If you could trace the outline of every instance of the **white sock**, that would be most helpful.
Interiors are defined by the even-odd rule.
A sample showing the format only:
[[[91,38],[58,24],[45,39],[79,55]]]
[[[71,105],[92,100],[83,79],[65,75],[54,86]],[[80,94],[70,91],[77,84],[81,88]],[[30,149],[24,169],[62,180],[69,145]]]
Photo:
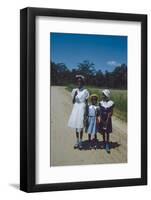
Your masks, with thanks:
[[[79,137],[77,140],[77,145],[79,142]]]

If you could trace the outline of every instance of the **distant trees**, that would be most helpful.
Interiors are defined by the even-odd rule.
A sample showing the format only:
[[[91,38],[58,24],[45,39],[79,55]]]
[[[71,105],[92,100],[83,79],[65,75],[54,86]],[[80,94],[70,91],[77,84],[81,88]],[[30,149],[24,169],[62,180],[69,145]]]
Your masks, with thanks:
[[[64,63],[57,63],[57,64],[53,62],[51,62],[51,84],[54,85],[64,85],[68,84],[70,76],[70,72],[71,73],[67,67]]]
[[[115,68],[112,72],[105,71],[105,73],[103,73],[100,69],[98,70],[95,69],[95,67],[94,63],[87,60],[82,61],[84,62],[78,64],[77,67],[71,70],[69,70],[67,66],[63,63],[57,63],[51,62],[51,85],[61,85],[74,84],[75,82],[75,75],[77,74],[81,74],[85,76],[86,80],[86,84],[88,85],[100,87],[113,88],[126,89],[127,87],[127,66],[124,64],[121,65],[116,67]]]
[[[89,76],[93,76],[95,74],[95,70],[94,63],[87,61],[89,60],[84,60],[83,62],[78,64],[77,69],[77,71],[81,72],[84,76],[88,77]]]
[[[95,79],[96,71],[94,65],[94,63],[87,61],[89,60],[84,60],[83,62],[78,64],[77,68],[77,72],[75,72],[83,75],[86,77],[87,84],[91,85],[95,85]]]

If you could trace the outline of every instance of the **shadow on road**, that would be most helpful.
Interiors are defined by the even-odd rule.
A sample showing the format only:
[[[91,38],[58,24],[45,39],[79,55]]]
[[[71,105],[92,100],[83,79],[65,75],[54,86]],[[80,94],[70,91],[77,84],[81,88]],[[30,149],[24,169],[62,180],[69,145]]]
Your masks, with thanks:
[[[97,149],[104,149],[104,145],[103,141],[99,141],[91,143],[91,147],[93,148],[94,147]],[[82,142],[82,149],[85,150],[91,150],[89,141],[87,140],[86,140]],[[116,142],[110,142],[109,145],[110,145],[110,149],[112,149],[116,148],[120,146],[120,144]]]

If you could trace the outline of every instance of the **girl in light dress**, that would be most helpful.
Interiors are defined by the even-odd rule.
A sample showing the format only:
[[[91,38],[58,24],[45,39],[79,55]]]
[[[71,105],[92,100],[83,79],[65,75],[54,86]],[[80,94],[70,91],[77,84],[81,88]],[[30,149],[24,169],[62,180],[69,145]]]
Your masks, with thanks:
[[[90,149],[94,148],[95,150],[97,147],[97,136],[98,128],[99,118],[98,120],[99,114],[99,108],[97,104],[98,98],[99,97],[95,94],[93,94],[90,96],[91,104],[87,106],[86,113],[87,122],[86,131],[88,134],[88,139],[90,147]]]
[[[76,75],[77,85],[78,87],[74,89],[73,89],[71,94],[72,98],[73,108],[68,122],[68,126],[74,129],[75,129],[76,135],[76,142],[74,146],[74,148],[77,148],[82,149],[82,144],[83,132],[84,124],[85,110],[88,98],[89,98],[89,94],[88,90],[84,88],[85,79],[84,76],[80,75]]]
[[[110,91],[107,89],[106,89],[102,91],[102,99],[99,104],[100,110],[100,119],[99,128],[99,132],[103,134],[103,138],[104,148],[106,149],[107,153],[111,153],[110,152],[109,137],[111,132],[112,132],[112,117],[114,105],[114,103],[110,98]]]

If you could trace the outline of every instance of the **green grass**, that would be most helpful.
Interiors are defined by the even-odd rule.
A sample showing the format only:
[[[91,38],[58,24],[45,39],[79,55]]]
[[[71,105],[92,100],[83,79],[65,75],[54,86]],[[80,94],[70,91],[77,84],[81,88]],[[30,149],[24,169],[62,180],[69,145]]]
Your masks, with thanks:
[[[111,93],[111,98],[114,102],[115,103],[114,114],[115,116],[124,121],[127,121],[127,90],[110,89]],[[85,87],[87,88],[90,93],[91,94],[95,93],[96,94],[100,97],[99,102],[101,99],[102,94],[101,92],[103,89],[98,88],[90,86]],[[75,85],[69,84],[71,85],[66,86],[66,88],[70,93],[74,87],[75,89]]]

